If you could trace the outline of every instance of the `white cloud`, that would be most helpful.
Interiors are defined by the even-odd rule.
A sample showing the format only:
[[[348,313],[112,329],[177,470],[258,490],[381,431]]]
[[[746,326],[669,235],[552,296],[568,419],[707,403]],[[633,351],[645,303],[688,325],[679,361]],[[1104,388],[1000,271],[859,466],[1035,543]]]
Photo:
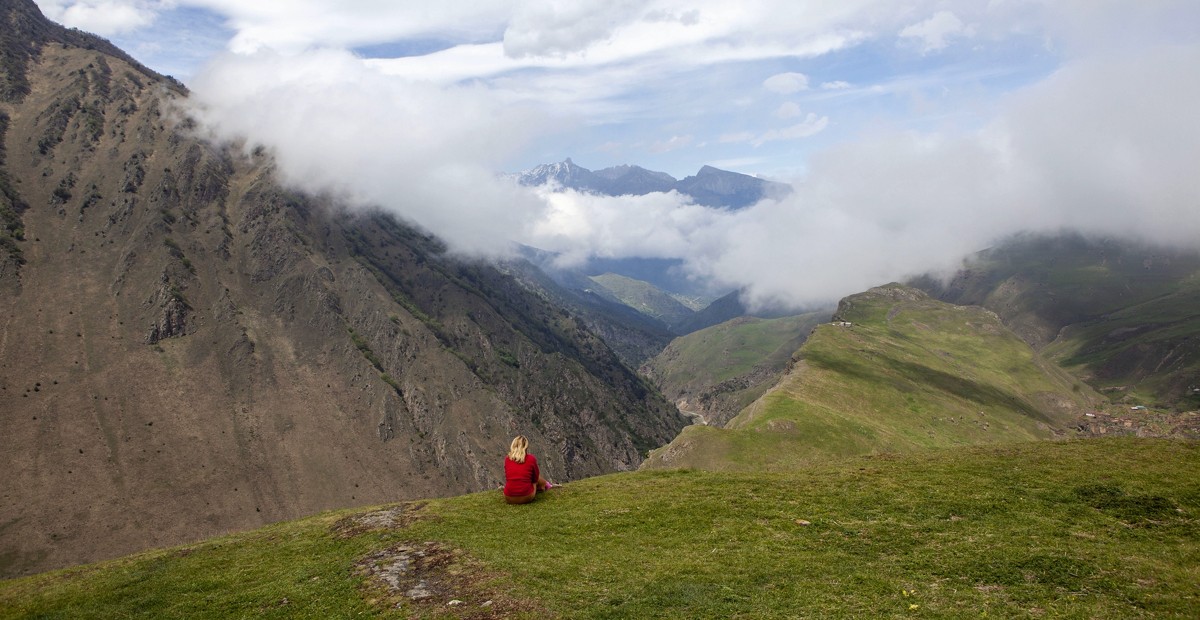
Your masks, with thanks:
[[[840,81],[834,81],[824,82],[819,86],[825,90],[842,90],[850,88],[852,85],[848,82],[838,80]]]
[[[154,22],[158,12],[173,5],[170,0],[40,0],[36,3],[46,16],[67,26],[77,28],[104,36],[111,36],[135,30],[149,25]]]
[[[828,126],[829,120],[827,116],[819,116],[810,112],[805,117],[803,121],[783,128],[771,129],[761,133],[746,131],[727,133],[720,136],[717,142],[726,144],[737,143],[750,143],[757,148],[769,142],[789,140],[796,140],[812,136],[824,130]],[[788,108],[785,112],[790,114],[792,110]],[[794,113],[799,114],[800,110],[796,108]]]
[[[824,130],[827,126],[829,121],[828,117],[822,116],[818,117],[815,113],[808,113],[803,121],[782,129],[772,129],[760,135],[750,142],[755,146],[760,146],[768,142],[783,140],[795,140],[812,136]]]
[[[222,140],[244,137],[252,144],[263,144],[274,150],[284,182],[312,192],[334,192],[355,205],[384,207],[444,237],[454,249],[490,253],[503,252],[544,206],[529,191],[495,177],[500,162],[547,126],[534,110],[498,105],[487,89],[471,86],[444,88],[385,76],[346,52],[323,50],[290,57],[264,51],[253,55],[227,55],[195,79],[191,101],[195,115]]]
[[[909,25],[902,29],[898,35],[902,38],[909,38],[918,39],[921,44],[922,53],[927,53],[939,51],[947,47],[949,40],[956,38],[968,38],[975,34],[974,26],[966,25],[952,12],[942,10],[923,21]]]
[[[441,38],[462,42],[493,40],[504,28],[514,9],[515,2],[500,0],[489,2],[446,2],[438,0],[407,0],[400,2],[368,0],[174,0],[179,3],[215,11],[227,17],[229,25],[236,33],[229,47],[235,52],[250,53],[266,48],[288,52],[296,52],[317,47],[347,47],[393,41],[405,38]]]
[[[1018,198],[1032,209],[1053,214],[1047,225],[1068,226],[1089,232],[1183,244],[1194,248],[1200,236],[1200,178],[1194,173],[1196,161],[1200,161],[1200,119],[1190,110],[1200,97],[1200,76],[1193,69],[1200,61],[1200,46],[1159,48],[1132,56],[1094,58],[1063,70],[1049,80],[1015,96],[997,130],[1005,135],[1003,157],[1022,193]]]
[[[267,52],[224,57],[192,85],[201,118],[225,138],[243,134],[274,149],[284,178],[306,189],[340,191],[356,204],[382,205],[446,238],[456,249],[498,252],[511,238],[580,257],[641,255],[682,258],[691,271],[747,290],[758,300],[824,301],[917,272],[956,265],[962,256],[1012,232],[1072,227],[1089,232],[1193,244],[1200,235],[1200,191],[1192,169],[1200,157],[1200,121],[1191,109],[1200,97],[1200,46],[1184,26],[1198,5],[1163,0],[1149,27],[1127,18],[1118,51],[1080,42],[1109,32],[1093,24],[1070,32],[1068,49],[1081,50],[1062,70],[1014,94],[990,90],[970,122],[917,133],[903,130],[907,117],[871,118],[871,105],[837,116],[860,124],[839,133],[840,144],[782,163],[779,154],[802,149],[785,141],[811,137],[831,126],[830,118],[810,112],[789,126],[771,129],[701,114],[692,106],[669,128],[674,137],[656,144],[634,135],[607,131],[628,117],[657,128],[663,100],[641,94],[649,89],[677,95],[675,86],[745,61],[809,58],[898,32],[928,51],[966,52],[951,43],[978,27],[981,40],[1014,32],[1061,38],[1076,14],[1128,12],[1097,3],[965,2],[941,19],[934,1],[905,4],[860,0],[812,5],[772,0],[739,5],[658,1],[589,11],[577,46],[550,35],[522,40],[519,59],[507,54],[500,38],[516,8],[474,10],[457,6],[422,17],[434,4],[387,3],[375,20],[411,14],[413,23],[357,26],[369,13],[366,0],[335,6],[304,0],[289,4],[203,0],[207,6],[222,5],[239,32],[239,50],[270,42],[301,48],[389,37],[403,27],[415,32],[493,32],[446,50],[417,58],[364,62],[345,52],[327,50],[288,55]],[[567,121],[591,127],[598,140],[664,151],[688,143],[717,160],[731,160],[752,150],[758,165],[806,170],[793,196],[730,214],[693,205],[674,193],[618,200],[566,193],[543,197],[496,180],[491,173],[537,135],[551,135]],[[794,93],[800,105],[835,96],[841,104],[874,97],[871,90],[812,93],[803,73],[776,74],[761,86]],[[757,100],[734,117],[759,119],[800,110]],[[933,72],[881,78],[933,89],[941,75]],[[726,133],[717,139],[696,130],[713,118]],[[527,30],[559,18],[529,13]],[[1176,47],[1147,48],[1161,38],[1183,42]],[[757,92],[756,78],[744,77],[744,92]],[[845,82],[825,82],[823,90],[845,90]],[[1027,73],[1041,75],[1059,58]],[[988,69],[967,63],[964,74]],[[733,98],[722,92],[723,112]],[[913,25],[913,15],[934,15]]]
[[[786,119],[795,118],[801,115],[802,111],[799,105],[794,102],[783,102],[776,110],[774,114],[777,118]]]
[[[806,75],[800,73],[790,72],[773,75],[763,82],[763,87],[772,92],[780,94],[791,94],[808,89],[808,79]]]
[[[596,44],[608,41],[620,30],[638,20],[642,3],[631,0],[616,0],[595,3],[561,0],[557,1],[521,3],[517,8],[504,33],[504,51],[507,56],[515,58],[528,57],[559,57],[582,51]]]
[[[1200,93],[1200,46],[1157,48],[1132,57],[1100,58],[1079,62],[999,102],[1000,114],[980,130],[958,133],[877,132],[814,156],[792,195],[780,202],[766,201],[733,214],[690,206],[677,196],[643,197],[639,203],[575,197],[571,213],[558,222],[543,221],[537,240],[556,239],[556,249],[570,250],[573,257],[642,255],[683,258],[690,272],[746,289],[752,302],[803,305],[831,301],[868,287],[926,272],[956,268],[964,256],[1019,231],[1048,232],[1073,229],[1089,234],[1171,243],[1193,248],[1200,237],[1200,179],[1193,168],[1200,159],[1200,119],[1191,110]],[[647,210],[632,231],[621,228],[620,217]]]
[[[690,255],[695,235],[722,228],[722,222],[728,221],[728,212],[690,204],[688,198],[674,192],[633,196],[611,197],[568,191],[557,192],[543,191],[540,196],[548,203],[547,217],[531,224],[526,240],[535,246],[562,253],[560,261],[563,265],[579,264],[591,257],[614,257],[637,256],[653,258],[670,258]]]

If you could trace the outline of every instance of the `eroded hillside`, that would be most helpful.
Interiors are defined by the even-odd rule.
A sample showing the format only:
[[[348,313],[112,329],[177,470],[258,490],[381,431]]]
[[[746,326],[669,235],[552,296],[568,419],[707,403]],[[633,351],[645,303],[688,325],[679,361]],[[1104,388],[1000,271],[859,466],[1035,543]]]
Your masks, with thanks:
[[[528,434],[549,475],[566,479],[637,467],[647,450],[670,439],[684,423],[676,411],[574,317],[531,294],[490,266],[448,258],[438,241],[384,214],[350,214],[329,200],[295,193],[277,184],[269,152],[206,143],[186,114],[181,87],[115,54],[107,43],[44,21],[31,1],[2,0],[7,98],[0,104],[4,230],[0,258],[0,450],[5,472],[0,509],[0,575],[8,576],[186,541],[330,508],[483,490],[500,482],[502,454],[513,433]]]

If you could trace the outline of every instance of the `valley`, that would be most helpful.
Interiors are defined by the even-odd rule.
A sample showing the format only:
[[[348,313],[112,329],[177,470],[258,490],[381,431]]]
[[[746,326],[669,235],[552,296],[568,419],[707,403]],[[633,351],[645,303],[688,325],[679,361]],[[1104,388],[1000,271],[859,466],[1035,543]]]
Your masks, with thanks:
[[[0,618],[53,617],[586,617],[1192,617],[1200,610],[1200,248],[1069,232],[1016,234],[965,258],[956,269],[868,287],[829,305],[787,305],[688,268],[682,257],[597,255],[577,264],[527,244],[499,256],[467,253],[388,206],[361,206],[341,191],[305,191],[287,172],[286,154],[270,145],[219,138],[199,121],[187,85],[147,68],[105,39],[49,21],[32,0],[0,0],[0,331]],[[567,160],[497,177],[512,185],[514,211],[539,193],[614,198],[664,193],[733,227],[760,205],[776,208],[799,188],[706,165],[683,179],[628,163],[592,171]],[[502,503],[503,454],[516,434],[526,435],[554,489],[520,509]],[[815,268],[770,261],[789,278],[816,278]]]

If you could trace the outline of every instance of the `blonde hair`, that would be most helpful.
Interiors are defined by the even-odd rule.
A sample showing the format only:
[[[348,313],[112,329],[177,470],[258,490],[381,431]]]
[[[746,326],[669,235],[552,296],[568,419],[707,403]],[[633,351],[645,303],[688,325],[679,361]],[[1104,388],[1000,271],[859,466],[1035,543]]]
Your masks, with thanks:
[[[525,436],[518,435],[513,439],[507,457],[517,463],[524,463],[528,446],[528,442]]]

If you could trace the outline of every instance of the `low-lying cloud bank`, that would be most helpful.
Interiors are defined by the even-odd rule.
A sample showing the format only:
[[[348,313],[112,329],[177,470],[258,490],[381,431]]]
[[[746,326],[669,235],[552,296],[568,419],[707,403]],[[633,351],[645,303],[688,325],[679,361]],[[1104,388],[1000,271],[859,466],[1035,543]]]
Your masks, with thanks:
[[[546,126],[535,110],[516,106],[497,106],[483,88],[469,86],[446,87],[388,77],[369,67],[351,53],[339,50],[319,50],[286,56],[265,50],[245,55],[228,54],[212,64],[193,81],[189,111],[216,140],[243,140],[268,147],[276,157],[283,182],[308,191],[338,195],[351,205],[383,207],[438,234],[458,251],[488,254],[503,253],[545,209],[534,194],[495,175],[498,164]]]
[[[782,202],[766,201],[735,214],[689,205],[680,196],[659,194],[638,198],[607,198],[568,193],[547,196],[552,213],[533,229],[528,242],[576,257],[583,255],[681,257],[693,273],[728,285],[746,287],[752,300],[801,305],[835,300],[846,294],[922,272],[954,270],[964,257],[1014,233],[1070,230],[1200,249],[1200,178],[1194,167],[1200,160],[1200,117],[1191,111],[1200,97],[1200,74],[1186,68],[1200,66],[1197,48],[1155,48],[1136,58],[1094,60],[1068,67],[1002,102],[1000,115],[980,130],[956,135],[891,132],[867,136],[814,157],[804,178],[795,180],[796,192]]]
[[[381,206],[442,236],[458,251],[496,255],[515,241],[565,253],[565,260],[631,256],[680,258],[695,276],[748,290],[752,300],[800,305],[827,302],[871,286],[922,272],[953,269],[965,256],[1015,232],[1069,230],[1194,247],[1200,238],[1200,117],[1194,111],[1200,96],[1200,46],[1171,46],[1111,57],[1093,55],[999,101],[993,120],[971,131],[924,133],[878,130],[810,158],[806,175],[794,181],[796,192],[781,202],[767,201],[735,213],[691,205],[676,193],[616,198],[521,188],[495,174],[498,165],[549,124],[547,111],[502,104],[482,86],[435,86],[384,75],[344,52],[318,51],[284,58],[268,52],[224,58],[193,83],[195,114],[221,138],[244,137],[273,148],[286,181],[308,190],[340,192],[351,204]]]

